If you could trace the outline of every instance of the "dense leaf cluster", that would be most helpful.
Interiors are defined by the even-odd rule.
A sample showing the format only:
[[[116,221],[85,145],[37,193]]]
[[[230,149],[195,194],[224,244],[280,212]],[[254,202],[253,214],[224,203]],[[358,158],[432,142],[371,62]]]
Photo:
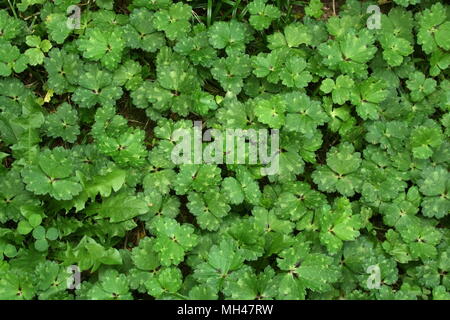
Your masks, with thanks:
[[[366,28],[368,1],[346,0],[335,15],[321,1],[313,0],[306,6],[279,7],[280,1],[252,0],[221,15],[226,6],[214,8],[215,20],[201,1],[143,0],[118,1],[106,0],[16,0],[0,8],[0,299],[291,299],[450,299],[450,170],[450,7],[437,0],[397,0],[382,6],[381,29]],[[169,157],[175,144],[170,135],[178,128],[190,128],[201,119],[206,128],[280,129],[279,173],[263,176],[260,164],[237,165],[195,164],[175,165]],[[82,270],[80,289],[68,291],[66,282],[71,264]],[[80,28],[72,30],[67,24],[67,9],[71,4],[81,7]],[[381,272],[380,288],[368,287],[368,267],[378,266]]]

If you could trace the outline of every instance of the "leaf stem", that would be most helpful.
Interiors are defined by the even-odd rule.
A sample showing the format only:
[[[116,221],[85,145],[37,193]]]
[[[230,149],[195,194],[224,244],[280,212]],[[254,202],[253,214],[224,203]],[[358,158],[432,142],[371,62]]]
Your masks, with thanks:
[[[12,5],[10,0],[8,0],[8,3],[12,11],[15,18],[18,19],[18,16],[13,5]]]
[[[207,26],[209,27],[211,25],[212,15],[212,0],[208,0],[207,9]]]

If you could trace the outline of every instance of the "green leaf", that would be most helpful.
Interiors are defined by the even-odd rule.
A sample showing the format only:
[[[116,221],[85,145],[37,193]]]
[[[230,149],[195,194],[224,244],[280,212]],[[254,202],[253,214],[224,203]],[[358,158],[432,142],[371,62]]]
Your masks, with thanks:
[[[59,236],[59,233],[57,229],[52,227],[48,229],[46,233],[46,237],[47,239],[52,241],[56,240]]]
[[[352,90],[354,83],[353,79],[348,76],[344,75],[339,75],[336,79],[336,83],[331,79],[327,78],[323,83],[322,81],[321,90],[327,93],[332,92],[332,98],[335,103],[342,105],[351,98]]]
[[[187,206],[190,212],[196,216],[196,220],[200,227],[207,230],[212,231],[217,230],[221,224],[223,218],[227,215],[230,210],[230,206],[225,202],[221,194],[218,189],[212,189],[204,193],[204,195],[197,193],[189,192],[188,198],[188,202]]]
[[[98,214],[99,218],[109,218],[109,221],[113,223],[129,220],[137,216],[144,214],[148,211],[147,204],[143,200],[138,198],[135,196],[131,196],[124,192],[122,192],[114,196],[106,198],[102,203],[95,203],[90,206],[85,210],[88,215],[93,215]]]
[[[223,89],[236,95],[241,92],[243,85],[243,79],[249,75],[251,71],[250,58],[246,55],[235,55],[228,57],[219,59],[211,70],[213,77],[218,80]]]
[[[60,137],[66,141],[71,143],[75,142],[80,132],[78,121],[78,114],[76,110],[72,108],[72,106],[67,103],[63,103],[54,113],[49,114],[46,120],[47,131],[47,135],[55,138]]]
[[[411,92],[411,97],[412,101],[420,101],[435,91],[436,83],[435,79],[426,79],[424,74],[418,71],[414,72],[406,82],[408,88]]]
[[[192,249],[198,242],[198,237],[194,233],[192,226],[185,224],[181,225],[171,218],[162,217],[152,221],[152,231],[156,236],[154,248],[160,255],[162,266],[178,265],[184,258],[186,252]]]
[[[12,74],[13,71],[20,73],[26,69],[26,65],[28,62],[28,58],[26,55],[22,55],[17,47],[12,45],[1,38],[0,43],[0,76],[6,77]]]
[[[311,45],[313,36],[310,32],[308,26],[298,23],[294,23],[286,26],[284,30],[284,33],[286,41],[288,47],[297,47],[301,44]]]
[[[28,190],[36,194],[41,195],[49,194],[49,195],[58,200],[69,200],[80,193],[83,190],[78,178],[74,174],[74,167],[72,161],[70,158],[70,152],[61,147],[57,147],[52,150],[47,149],[41,153],[38,158],[38,164],[26,167],[22,171],[22,176]]]
[[[199,281],[213,288],[221,289],[224,284],[224,279],[234,272],[240,269],[243,265],[243,258],[234,241],[227,239],[222,239],[219,245],[213,245],[206,257],[205,262],[200,263],[194,271],[194,277]]]
[[[305,9],[305,14],[312,17],[316,18],[316,19],[321,17],[323,14],[322,8],[324,6],[320,0],[313,0],[309,2],[309,4]]]
[[[286,119],[285,128],[290,131],[294,131],[302,133],[308,138],[312,137],[316,132],[317,127],[325,123],[328,119],[328,117],[322,109],[320,102],[312,100],[306,95],[302,93],[293,92],[285,95],[285,102],[287,114]]]
[[[209,36],[209,41],[212,46],[217,49],[225,49],[228,55],[232,56],[237,53],[244,51],[245,45],[247,43],[251,40],[251,34],[249,30],[244,23],[236,21],[234,19],[227,22],[225,21],[220,21],[216,22],[210,27],[208,32]]]
[[[292,230],[294,226],[293,223],[287,220],[282,220],[277,217],[278,211],[276,215],[274,210],[269,211],[261,207],[255,207],[252,212],[254,218],[254,222],[257,230],[262,230],[267,233],[271,232],[275,232],[289,234]]]
[[[190,290],[189,294],[189,298],[195,300],[216,300],[218,299],[217,295],[217,291],[209,287],[205,286],[195,286]]]
[[[99,280],[96,284],[89,289],[87,293],[88,298],[92,300],[131,300],[132,296],[129,290],[129,282],[127,278],[124,274],[119,274],[118,270],[108,269],[101,273],[100,272]]]
[[[47,251],[47,250],[49,246],[48,241],[45,239],[39,239],[35,241],[34,246],[36,249],[37,250],[41,252]]]
[[[12,244],[8,244],[3,248],[4,252],[3,252],[6,257],[13,258],[18,254],[18,252],[15,246],[11,245]]]
[[[250,24],[257,30],[263,30],[268,28],[272,22],[274,20],[278,19],[281,15],[280,10],[276,7],[272,5],[266,5],[267,0],[255,0],[250,2],[247,8],[251,15],[249,19]]]
[[[403,57],[408,56],[413,52],[413,48],[411,44],[408,40],[402,38],[398,38],[391,34],[383,36],[380,40],[384,50],[383,53],[383,58],[387,61],[389,65],[393,66],[397,66],[401,65],[403,61]]]
[[[49,34],[50,38],[58,44],[62,44],[72,31],[72,30],[68,28],[67,23],[67,16],[63,13],[52,13],[47,15],[45,19],[45,25]]]
[[[69,264],[75,264],[82,270],[86,270],[90,269],[94,273],[102,264],[111,265],[121,265],[123,261],[121,256],[118,250],[114,248],[109,248],[107,249],[90,237],[84,236],[80,241],[77,246],[73,247],[71,245],[67,247],[66,251],[64,253],[65,261]]]
[[[83,56],[89,60],[100,61],[102,65],[109,70],[113,70],[117,68],[122,58],[122,52],[124,49],[125,41],[123,38],[123,32],[119,29],[114,29],[107,33],[104,32],[100,29],[95,28],[91,29],[88,29],[85,35],[78,40],[78,49],[83,52]]]
[[[208,190],[213,186],[220,184],[220,168],[214,165],[206,165],[208,164],[200,165],[188,164],[186,165],[180,165],[180,171],[175,180],[175,190],[177,194],[186,194],[190,190],[192,190],[200,192],[204,192]]]
[[[33,229],[33,226],[27,221],[23,220],[19,222],[17,229],[18,232],[23,235],[29,234]]]
[[[198,32],[194,35],[190,37],[186,37],[179,40],[175,46],[174,49],[176,52],[189,57],[192,63],[196,65],[199,64],[207,67],[211,67],[217,58],[216,50],[212,46],[209,42],[208,33],[206,30],[203,30]]]
[[[127,24],[124,28],[124,37],[127,46],[136,49],[141,49],[150,52],[154,52],[165,44],[165,40],[162,34],[157,31],[154,25],[154,14],[147,10],[141,8],[139,9],[134,9],[130,15],[130,24]]]
[[[288,87],[303,88],[309,84],[313,78],[309,71],[305,70],[307,66],[305,59],[298,57],[293,56],[286,61],[285,65],[280,74],[280,78],[282,81],[282,83]]]
[[[331,254],[337,253],[343,247],[343,241],[348,241],[355,240],[360,234],[358,230],[361,227],[358,215],[352,215],[352,211],[350,201],[345,198],[338,198],[335,202],[333,211],[329,206],[325,206],[321,207],[320,222],[321,231],[320,236],[321,243],[323,243]]]
[[[64,50],[60,50],[57,48],[53,48],[44,60],[44,66],[48,74],[48,80],[47,82],[48,86],[58,94],[64,93],[67,89],[69,91],[74,91],[74,85],[77,83],[80,71],[80,65],[82,64],[77,55],[69,53]]]
[[[377,49],[373,45],[374,39],[373,35],[368,30],[364,29],[357,32],[350,30],[341,37],[334,41],[329,40],[325,43],[320,44],[318,48],[320,54],[324,59],[324,64],[334,70],[338,70],[345,74],[354,75],[361,78],[367,74],[367,62],[372,59]]]
[[[327,163],[330,168],[335,172],[341,175],[344,175],[355,171],[359,166],[361,162],[360,152],[354,152],[354,148],[352,144],[348,143],[343,143],[337,148],[332,148],[327,155]]]
[[[442,237],[442,235],[440,231],[420,220],[415,220],[407,226],[402,226],[399,230],[400,234],[402,238],[408,245],[412,257],[416,259],[419,258],[424,260],[435,257],[437,255],[437,251],[435,247],[440,241]]]
[[[182,278],[181,271],[177,268],[165,268],[159,272],[156,276],[152,277],[144,283],[147,289],[149,294],[157,298],[160,298],[172,293],[176,293],[181,287],[182,282]]]
[[[29,6],[32,6],[36,4],[44,4],[45,2],[45,0],[21,0],[20,3],[17,4],[17,8],[22,12],[26,11]]]
[[[282,186],[282,190],[278,196],[276,203],[276,212],[278,216],[291,221],[297,221],[305,215],[322,207],[325,201],[322,194],[314,190],[307,184],[303,182],[289,182],[291,183],[286,183]]]
[[[40,226],[39,226],[35,228],[32,233],[33,237],[37,240],[41,240],[45,239],[46,231],[44,227]]]
[[[243,202],[245,198],[245,195],[239,183],[235,178],[231,177],[228,177],[223,180],[222,187],[225,193],[229,199],[232,204],[239,204]]]
[[[339,147],[332,147],[327,154],[327,166],[320,166],[312,174],[313,181],[318,185],[320,190],[328,192],[337,191],[343,195],[348,196],[352,196],[359,187],[361,183],[360,177],[358,176],[357,171],[361,163],[360,153],[354,151],[353,145],[349,143],[344,143],[339,145]]]
[[[31,299],[35,296],[35,291],[34,286],[31,285],[29,275],[21,276],[16,272],[7,272],[0,280],[0,298],[7,300],[18,300]]]
[[[444,36],[449,26],[449,23],[444,21],[447,19],[446,15],[446,11],[444,7],[441,3],[435,3],[430,9],[426,9],[419,14],[418,15],[418,20],[419,30],[417,34],[417,41],[422,47],[425,53],[429,54],[432,52],[437,50],[438,45],[444,48],[448,48],[448,43]],[[439,44],[437,43],[439,40]]]
[[[24,22],[22,20],[16,19],[10,16],[6,10],[4,10],[0,12],[0,31],[2,35],[2,38],[6,40],[11,40],[15,38],[19,35],[20,35],[23,30],[24,26]]]
[[[449,40],[447,35],[449,34],[450,30],[450,22],[448,21],[439,26],[435,34],[435,38],[437,45],[445,50],[450,50],[450,40]]]
[[[272,128],[279,129],[285,122],[285,116],[286,104],[284,100],[279,96],[275,95],[267,99],[261,99],[255,100],[254,109],[259,121],[270,126]]]
[[[37,214],[31,214],[28,219],[29,219],[30,226],[34,228],[41,224],[42,220],[42,219],[41,215]]]
[[[168,10],[164,9],[159,10],[155,14],[153,23],[157,30],[165,32],[167,38],[171,40],[179,39],[180,38],[190,31],[191,27],[189,20],[191,17],[191,11],[192,9],[189,5],[181,3],[177,3],[171,6],[170,6]]]
[[[423,213],[426,217],[432,217],[441,218],[447,215],[450,211],[450,200],[448,194],[450,188],[448,171],[441,167],[437,167],[435,168],[428,168],[422,172],[422,179],[420,182],[420,190],[425,196],[421,204]]]
[[[320,292],[331,289],[331,284],[338,280],[340,273],[338,268],[332,264],[333,258],[319,253],[310,253],[309,243],[301,243],[282,251],[277,259],[277,263],[280,269],[287,272],[281,274],[279,293],[279,298],[284,299],[304,299],[306,288]]]
[[[133,248],[131,257],[136,267],[142,270],[150,270],[148,271],[156,270],[160,266],[158,253],[154,250],[154,243],[155,245],[154,239],[150,238],[143,238],[139,243],[138,247]]]
[[[414,129],[411,133],[411,138],[410,138],[412,150],[414,157],[421,159],[426,159],[432,156],[433,152],[433,148],[440,146],[443,141],[443,136],[440,127],[433,122],[429,122],[427,126],[420,126]]]
[[[375,120],[379,118],[380,110],[380,103],[384,101],[387,97],[388,93],[387,89],[387,83],[383,80],[371,77],[366,80],[362,81],[358,86],[357,90],[352,92],[351,97],[352,103],[356,105],[356,110],[359,116],[364,119],[370,119]]]
[[[104,106],[113,106],[117,100],[121,97],[123,92],[122,89],[114,84],[112,75],[108,71],[101,69],[95,64],[86,64],[83,71],[83,77],[78,78],[78,83],[79,85],[74,92],[72,99],[83,108],[89,108],[97,104],[100,104]]]
[[[277,294],[277,284],[275,278],[275,271],[270,267],[266,267],[263,272],[256,274],[251,271],[252,270],[244,269],[240,270],[232,274],[230,278],[226,282],[224,292],[233,299],[242,300],[252,300],[256,299],[263,300],[267,300],[275,298]]]
[[[42,42],[40,36],[35,36],[31,35],[26,37],[26,41],[27,45],[34,48],[27,49],[24,53],[27,57],[28,59],[28,63],[33,66],[35,66],[39,64],[42,64],[44,59],[44,52],[48,52],[51,48],[52,47],[51,43],[47,40],[42,40]]]

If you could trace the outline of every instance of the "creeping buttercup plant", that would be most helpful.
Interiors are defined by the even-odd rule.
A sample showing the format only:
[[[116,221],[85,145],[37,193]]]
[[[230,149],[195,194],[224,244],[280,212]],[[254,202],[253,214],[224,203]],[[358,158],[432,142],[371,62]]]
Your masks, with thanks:
[[[282,1],[260,0],[239,1],[107,0],[21,0],[1,2],[0,16],[0,299],[450,299],[450,170],[450,6],[439,0],[348,1]],[[279,130],[278,170],[265,175],[261,163],[175,163],[170,156],[178,143],[172,136],[179,129],[191,130],[200,120],[204,129]],[[367,12],[367,6],[379,4],[380,14]],[[372,28],[367,19],[379,19],[379,28]],[[81,283],[67,284],[76,280],[72,272],[80,272]],[[211,138],[202,148],[210,147]]]

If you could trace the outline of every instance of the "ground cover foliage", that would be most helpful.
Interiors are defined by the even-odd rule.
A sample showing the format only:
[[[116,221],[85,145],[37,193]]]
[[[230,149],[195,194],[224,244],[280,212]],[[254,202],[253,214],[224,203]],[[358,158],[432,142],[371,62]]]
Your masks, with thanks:
[[[68,0],[6,0],[0,4],[0,299],[450,299],[449,195],[450,123],[450,6],[443,1],[424,0],[362,1],[276,1]],[[176,143],[170,136],[178,128],[192,128],[194,121],[202,121],[204,128],[229,129],[280,129],[279,170],[274,176],[261,174],[261,164],[174,164],[170,156]],[[381,8],[381,27],[373,30],[366,25],[372,14],[365,11],[371,3]],[[72,4],[81,9],[79,25],[69,29],[75,11],[66,12]],[[75,278],[70,266],[80,269],[81,283],[75,287],[66,286]]]

